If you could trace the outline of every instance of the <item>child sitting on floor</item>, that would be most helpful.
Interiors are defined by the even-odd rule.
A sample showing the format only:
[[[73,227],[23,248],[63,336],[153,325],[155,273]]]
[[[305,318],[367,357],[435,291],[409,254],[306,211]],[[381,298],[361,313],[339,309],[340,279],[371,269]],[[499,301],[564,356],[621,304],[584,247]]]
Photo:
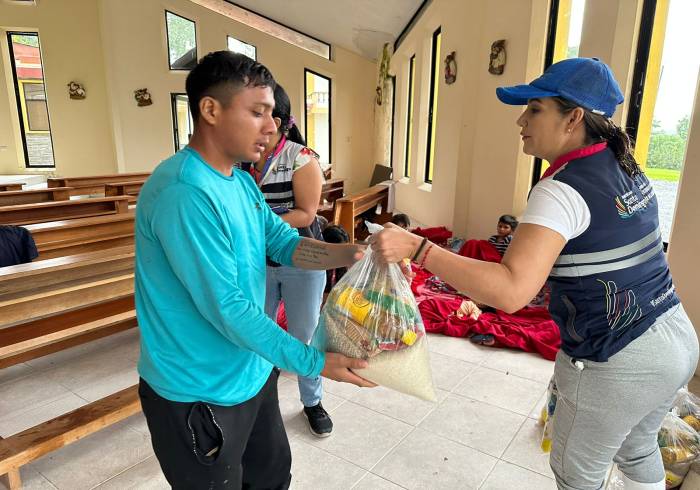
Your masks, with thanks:
[[[488,240],[488,242],[493,244],[502,257],[504,255],[512,239],[512,235],[518,225],[518,222],[514,216],[510,215],[504,215],[499,218],[497,229],[497,234],[492,236]]]
[[[409,229],[411,225],[410,219],[407,214],[399,213],[392,216],[391,222],[404,229]]]

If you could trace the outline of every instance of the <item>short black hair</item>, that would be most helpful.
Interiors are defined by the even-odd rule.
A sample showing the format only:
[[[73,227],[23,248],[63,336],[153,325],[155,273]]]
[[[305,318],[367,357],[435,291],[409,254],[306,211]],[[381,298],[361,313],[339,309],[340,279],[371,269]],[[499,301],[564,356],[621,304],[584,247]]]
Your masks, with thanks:
[[[516,229],[519,223],[515,217],[511,215],[502,215],[499,219],[498,223],[502,223],[510,226],[513,231]]]
[[[324,240],[328,243],[348,243],[350,240],[348,233],[339,225],[328,225],[322,232]]]
[[[394,224],[408,228],[411,226],[411,222],[409,216],[405,214],[401,213],[399,213],[392,216],[391,221]]]
[[[226,107],[235,91],[243,87],[251,86],[255,87],[268,86],[274,91],[276,84],[271,72],[263,65],[244,55],[225,50],[213,52],[205,55],[189,73],[186,80],[186,91],[193,120],[196,124],[200,115],[199,104],[202,98],[206,96],[212,97]]]

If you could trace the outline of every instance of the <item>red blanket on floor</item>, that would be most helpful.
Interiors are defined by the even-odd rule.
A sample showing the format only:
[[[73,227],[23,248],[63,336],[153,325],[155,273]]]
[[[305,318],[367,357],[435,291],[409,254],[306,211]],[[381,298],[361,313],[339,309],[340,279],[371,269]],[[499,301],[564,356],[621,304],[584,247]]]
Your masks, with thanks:
[[[456,291],[424,269],[413,269],[416,273],[412,286],[427,331],[458,337],[468,337],[474,334],[493,334],[496,341],[495,345],[519,349],[529,352],[536,352],[546,359],[554,360],[560,345],[560,335],[558,327],[552,320],[546,308],[528,306],[511,315],[501,311],[482,313],[477,320],[456,314],[460,306],[467,298]],[[486,241],[470,240],[462,248],[459,254],[500,263],[500,256],[494,246]]]
[[[501,262],[501,256],[494,245],[485,240],[467,240],[460,249],[458,253],[463,256],[491,262]]]

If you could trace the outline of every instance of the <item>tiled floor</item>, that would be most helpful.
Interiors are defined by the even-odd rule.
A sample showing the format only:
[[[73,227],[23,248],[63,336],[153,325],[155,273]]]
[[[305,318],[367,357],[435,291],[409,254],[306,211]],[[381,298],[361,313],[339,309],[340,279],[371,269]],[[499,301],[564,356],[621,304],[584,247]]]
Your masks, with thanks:
[[[430,336],[431,360],[439,404],[425,402],[381,388],[363,389],[326,380],[324,404],[334,417],[335,429],[332,438],[314,439],[302,418],[296,379],[286,372],[279,383],[280,404],[293,453],[293,489],[425,489],[540,490],[555,489],[547,458],[539,449],[540,428],[535,421],[554,364],[531,354],[475,346],[463,339]],[[0,371],[0,436],[7,436],[138,382],[134,365],[138,354],[138,332],[134,330]],[[137,415],[44,457],[21,469],[25,489],[145,489],[168,488],[153,454],[143,415]]]

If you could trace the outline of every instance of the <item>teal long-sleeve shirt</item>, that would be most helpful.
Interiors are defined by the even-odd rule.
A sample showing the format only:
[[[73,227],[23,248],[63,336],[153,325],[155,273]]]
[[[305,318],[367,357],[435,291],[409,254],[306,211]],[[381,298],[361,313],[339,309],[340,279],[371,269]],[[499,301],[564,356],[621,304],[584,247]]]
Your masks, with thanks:
[[[194,149],[186,148],[159,164],[140,192],[136,215],[135,295],[137,316],[141,335],[141,350],[138,372],[160,396],[173,401],[185,402],[202,401],[222,405],[234,405],[255,397],[268,378],[273,365],[306,376],[318,376],[324,365],[324,354],[284,332],[264,314],[266,255],[283,264],[291,265],[292,255],[300,240],[297,232],[272,212],[251,177],[236,169],[229,178],[209,166]]]

